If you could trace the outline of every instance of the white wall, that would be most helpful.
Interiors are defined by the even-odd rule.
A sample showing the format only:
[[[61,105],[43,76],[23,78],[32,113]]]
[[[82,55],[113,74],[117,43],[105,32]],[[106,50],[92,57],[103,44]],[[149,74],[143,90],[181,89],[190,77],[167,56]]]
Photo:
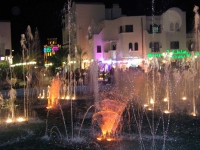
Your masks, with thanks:
[[[11,45],[11,23],[9,22],[0,22],[0,55],[6,56],[5,55],[5,49],[8,49],[12,50]]]
[[[134,57],[146,58],[146,54],[151,52],[151,48],[149,48],[150,42],[160,42],[160,52],[164,52],[168,49],[170,49],[170,41],[179,41],[179,49],[187,49],[186,44],[186,14],[178,8],[170,8],[164,13],[160,16],[153,16],[155,17],[147,16],[121,16],[121,10],[118,6],[114,5],[113,10],[106,10],[104,4],[88,4],[74,3],[73,9],[76,13],[77,39],[77,44],[81,46],[85,50],[89,52],[87,59],[99,59],[101,62],[101,59],[115,59],[117,56],[113,56],[112,52],[106,53],[103,51],[108,49],[110,42],[110,47],[112,47],[112,42],[117,43],[116,55],[121,55],[117,58]],[[161,33],[149,33],[151,23],[161,25]],[[125,25],[133,25],[133,32],[125,32],[119,33],[120,26],[123,26],[123,29],[125,29]],[[170,23],[176,23],[177,21],[180,25],[180,29],[177,31],[170,31],[169,28]],[[92,40],[88,40],[86,37],[88,33],[88,27],[91,26],[92,32],[94,35]],[[138,42],[138,50],[134,52],[134,43]],[[97,45],[101,45],[101,53],[97,53]],[[132,43],[133,51],[129,52],[129,43]],[[113,12],[114,11],[118,12],[114,16],[108,14]],[[105,20],[109,18],[111,20]]]

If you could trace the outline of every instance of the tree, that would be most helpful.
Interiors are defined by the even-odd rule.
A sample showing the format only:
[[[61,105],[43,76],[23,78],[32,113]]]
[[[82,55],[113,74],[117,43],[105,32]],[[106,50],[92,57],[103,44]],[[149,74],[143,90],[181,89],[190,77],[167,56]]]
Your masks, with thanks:
[[[33,51],[34,39],[31,29],[30,25],[28,25],[27,28],[25,35],[25,37],[27,41],[28,56],[28,58],[32,57]]]
[[[82,68],[81,66],[83,58],[86,54],[87,56],[87,51],[83,51],[85,50],[79,46],[75,46],[75,55],[77,58],[79,62],[80,67],[80,71]]]
[[[1,61],[0,64],[0,79],[1,81],[5,80],[7,74],[8,68],[9,70],[9,65],[8,61]]]
[[[61,67],[63,62],[65,62],[66,59],[67,61],[67,57],[69,53],[69,50],[66,48],[60,48],[54,55],[50,56],[47,58],[48,62],[52,62],[53,63],[55,68],[60,67]]]

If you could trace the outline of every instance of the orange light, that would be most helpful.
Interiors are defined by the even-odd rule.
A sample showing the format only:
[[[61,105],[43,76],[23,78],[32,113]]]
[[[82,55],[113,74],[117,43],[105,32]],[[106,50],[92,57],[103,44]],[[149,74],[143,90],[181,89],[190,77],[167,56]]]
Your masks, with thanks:
[[[97,140],[100,141],[103,139],[100,137],[98,137]]]
[[[52,106],[48,106],[45,108],[50,109],[52,108]]]

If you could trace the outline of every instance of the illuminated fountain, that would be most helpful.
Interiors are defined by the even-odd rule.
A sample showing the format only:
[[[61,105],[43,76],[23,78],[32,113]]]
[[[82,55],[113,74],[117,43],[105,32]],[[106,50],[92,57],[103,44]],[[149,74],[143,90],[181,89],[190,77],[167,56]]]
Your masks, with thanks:
[[[52,81],[51,85],[49,89],[48,102],[47,108],[50,109],[48,108],[53,108],[57,106],[59,98],[60,98],[60,92],[61,82],[59,78],[58,77],[54,77]]]
[[[131,71],[120,71],[119,65],[115,67],[117,82],[111,86],[103,86],[100,92],[97,76],[97,62],[92,63],[90,67],[91,87],[91,96],[94,100],[94,105],[90,106],[87,112],[94,106],[95,109],[90,118],[86,121],[84,121],[86,114],[84,116],[81,122],[77,116],[83,112],[75,111],[77,107],[73,107],[74,101],[72,102],[76,86],[70,83],[74,82],[72,78],[68,78],[69,82],[62,84],[59,75],[53,78],[51,85],[47,89],[47,93],[43,90],[39,97],[40,98],[48,97],[47,112],[47,120],[51,117],[52,121],[56,119],[52,117],[56,112],[58,110],[50,109],[59,106],[62,121],[64,125],[65,139],[64,139],[61,131],[53,122],[53,127],[49,128],[48,121],[46,121],[46,126],[45,135],[48,140],[53,139],[56,145],[62,147],[73,146],[80,138],[89,143],[94,142],[97,150],[100,146],[99,145],[112,144],[116,142],[121,146],[123,142],[131,144],[135,142],[139,143],[136,147],[134,144],[131,148],[124,146],[124,149],[133,149],[138,146],[141,149],[164,149],[170,149],[170,143],[175,143],[182,139],[176,138],[169,138],[176,132],[180,132],[176,135],[180,135],[183,130],[179,131],[179,125],[184,126],[184,123],[176,124],[176,121],[183,117],[185,122],[190,117],[193,119],[197,117],[187,116],[189,114],[194,116],[198,116],[198,109],[196,105],[199,93],[199,71],[197,57],[199,53],[193,53],[190,58],[191,66],[188,68],[185,67],[186,61],[182,60],[179,67],[172,66],[171,62],[174,56],[177,54],[189,55],[186,50],[177,50],[171,51],[170,50],[162,54],[160,58],[153,57],[146,60],[146,65],[144,70],[135,68]],[[64,108],[65,110],[62,109],[59,99],[65,100],[70,98],[71,102],[71,107]],[[68,126],[71,122],[71,128],[69,131],[73,134],[68,138],[67,130]],[[70,63],[68,64],[70,76],[72,77]],[[187,114],[182,113],[185,108],[187,108]],[[76,137],[76,129],[79,128],[79,133]],[[70,62],[70,55],[68,55],[68,62]],[[74,121],[78,124],[74,130],[75,125]],[[80,137],[80,131],[83,135],[82,137]],[[84,122],[89,123],[84,126]],[[84,147],[81,142],[80,147]],[[110,95],[106,94],[109,90]],[[104,141],[110,141],[109,144]],[[169,142],[169,148],[166,143]],[[69,113],[72,117],[68,117]],[[155,147],[159,144],[159,148]],[[65,120],[65,115],[68,119]],[[21,117],[19,121],[23,120]]]
[[[98,137],[96,138],[99,140],[103,139],[107,139],[109,141],[115,136],[117,128],[120,123],[121,119],[121,116],[126,106],[126,104],[116,100],[105,99],[96,104],[97,112],[93,115],[92,120],[93,118],[93,125],[95,121],[96,121],[101,130],[101,135]]]

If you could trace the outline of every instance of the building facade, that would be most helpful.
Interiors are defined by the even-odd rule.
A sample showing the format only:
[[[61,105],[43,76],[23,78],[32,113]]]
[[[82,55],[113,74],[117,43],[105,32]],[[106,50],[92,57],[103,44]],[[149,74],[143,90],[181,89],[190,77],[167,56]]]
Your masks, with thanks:
[[[0,21],[0,54],[1,60],[9,59],[8,58],[7,56],[10,56],[11,52],[12,54],[11,37],[11,23],[8,21]]]
[[[88,3],[73,3],[70,18],[67,14],[63,22],[63,44],[68,46],[70,40],[71,46],[71,51],[73,51],[73,44],[78,45],[87,51],[87,55],[82,59],[89,61],[93,60],[104,63],[111,64],[118,62],[127,66],[135,66],[142,65],[146,59],[153,57],[161,57],[163,53],[169,52],[173,52],[177,51],[183,53],[190,51],[192,50],[188,48],[187,43],[188,43],[186,35],[186,13],[178,8],[174,7],[167,10],[166,12],[159,16],[123,16],[121,8],[115,3],[112,8],[105,8],[104,4]],[[181,58],[186,56],[174,56],[175,59],[180,57]],[[73,27],[74,25],[76,29]],[[73,36],[69,35],[72,34]]]
[[[44,56],[44,63],[45,67],[51,66],[52,64],[53,63],[48,61],[48,57],[50,57],[54,55],[55,55],[55,54],[60,48],[61,47],[60,44],[57,43],[57,38],[47,38],[47,44],[43,46],[45,47],[43,48]]]

